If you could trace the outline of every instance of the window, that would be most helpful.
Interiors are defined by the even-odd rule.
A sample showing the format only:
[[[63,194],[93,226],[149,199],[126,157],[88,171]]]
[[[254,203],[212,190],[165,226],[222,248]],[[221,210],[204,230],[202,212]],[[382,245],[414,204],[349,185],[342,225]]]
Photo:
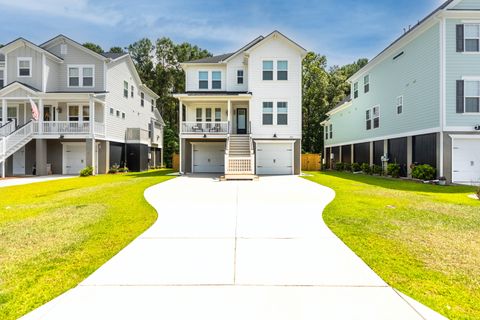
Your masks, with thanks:
[[[478,24],[467,24],[464,26],[465,38],[465,51],[468,52],[479,52],[480,50],[480,25]]]
[[[212,120],[212,109],[210,108],[206,108],[205,115],[206,119],[204,119],[208,122],[211,122]]]
[[[380,122],[380,118],[379,107],[377,106],[372,109],[373,119],[373,128],[379,128]]]
[[[221,72],[219,71],[213,71],[212,74],[212,89],[221,89]]]
[[[116,110],[116,116],[119,117],[120,117],[120,111],[118,110]]]
[[[208,89],[208,72],[206,71],[199,71],[199,89]]]
[[[325,140],[328,140],[329,138],[329,126],[327,125],[325,125]]]
[[[354,99],[358,98],[358,82],[355,82],[353,86],[354,98]]]
[[[3,88],[4,86],[4,70],[0,70],[0,88]]]
[[[465,81],[465,108],[464,112],[467,113],[476,113],[480,112],[480,81]]]
[[[110,108],[110,115],[112,115],[112,117],[115,113],[115,112],[113,108]]]
[[[125,119],[126,117],[126,116],[125,112],[122,112],[122,119]]]
[[[78,122],[79,120],[79,106],[77,105],[72,105],[68,106],[68,121],[73,121]]]
[[[367,76],[364,76],[364,93],[368,93],[369,91],[369,75],[365,75]]]
[[[134,98],[134,87],[135,86],[131,85],[131,98]]]
[[[329,126],[329,134],[330,134],[329,138],[332,139],[333,137],[333,126],[331,123]]]
[[[398,98],[397,96],[396,107],[397,114],[402,114],[403,112],[403,96],[399,96]]]
[[[129,86],[127,81],[124,81],[124,89],[123,94],[125,98],[128,98],[128,88]]]
[[[200,108],[196,108],[196,122],[202,122],[203,118],[202,120],[202,109]]]
[[[141,101],[141,107],[144,107],[144,93],[142,92],[140,93]]]
[[[263,114],[262,121],[263,125],[273,125],[273,102],[263,102]]]
[[[278,61],[277,62],[277,80],[288,80],[288,61],[280,60]]]
[[[221,112],[221,108],[215,108],[215,120],[216,122],[220,122],[221,121],[221,117],[222,113]]]
[[[151,112],[154,112],[155,106],[155,102],[153,98],[151,101]]]
[[[366,110],[366,130],[370,130],[372,128],[371,123],[371,110]]]
[[[273,61],[269,60],[270,61],[263,61],[263,80],[273,80]]]
[[[244,71],[242,70],[237,70],[237,84],[243,84],[244,82]]]
[[[90,120],[89,113],[89,106],[82,106],[81,111],[82,109],[82,121],[88,122]]]
[[[288,103],[286,102],[277,102],[277,125],[287,125],[288,123]]]
[[[60,51],[61,55],[66,55],[68,53],[67,44],[61,44],[60,47]]]
[[[25,58],[17,58],[18,75],[16,76],[21,77],[31,77],[32,75],[32,58],[28,57],[23,57]]]
[[[72,66],[68,66],[68,87],[94,87],[94,67],[92,66],[70,65]]]

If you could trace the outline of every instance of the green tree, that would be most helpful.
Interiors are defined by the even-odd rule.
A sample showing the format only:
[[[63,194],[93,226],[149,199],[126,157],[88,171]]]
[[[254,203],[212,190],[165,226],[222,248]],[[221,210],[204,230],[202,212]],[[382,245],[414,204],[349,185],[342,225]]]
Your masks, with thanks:
[[[91,42],[87,42],[83,44],[83,46],[99,54],[102,54],[104,52],[100,45]]]
[[[122,47],[116,46],[112,47],[111,47],[109,51],[111,53],[125,53],[125,51]]]
[[[155,48],[152,43],[148,38],[143,38],[127,47],[128,51],[132,58],[142,81],[150,88],[154,89],[153,84],[156,78],[154,65],[153,61]]]

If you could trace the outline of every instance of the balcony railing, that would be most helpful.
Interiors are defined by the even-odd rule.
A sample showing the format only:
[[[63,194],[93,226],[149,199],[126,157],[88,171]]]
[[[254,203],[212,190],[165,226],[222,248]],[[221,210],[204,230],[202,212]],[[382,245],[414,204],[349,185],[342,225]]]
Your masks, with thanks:
[[[35,121],[33,124],[33,128],[34,134],[39,135],[84,135],[92,133],[90,122],[64,121],[51,121],[39,122]],[[102,123],[95,122],[94,129],[95,134],[100,135],[105,135],[105,125]]]
[[[139,143],[146,144],[150,143],[150,139],[149,132],[150,131],[139,128],[127,128],[126,135],[127,144],[128,143]]]
[[[229,129],[228,122],[182,122],[181,133],[197,134],[227,134]]]

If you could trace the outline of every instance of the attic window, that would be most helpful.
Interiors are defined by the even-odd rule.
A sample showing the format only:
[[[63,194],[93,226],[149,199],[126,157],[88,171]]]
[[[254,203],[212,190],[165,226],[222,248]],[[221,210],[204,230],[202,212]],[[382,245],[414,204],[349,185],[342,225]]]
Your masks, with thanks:
[[[22,58],[24,57],[20,57],[17,59],[18,73],[18,77],[31,77],[32,75],[31,71],[32,67],[32,58],[28,57]]]
[[[61,55],[67,55],[67,44],[61,44],[60,47],[60,51]]]

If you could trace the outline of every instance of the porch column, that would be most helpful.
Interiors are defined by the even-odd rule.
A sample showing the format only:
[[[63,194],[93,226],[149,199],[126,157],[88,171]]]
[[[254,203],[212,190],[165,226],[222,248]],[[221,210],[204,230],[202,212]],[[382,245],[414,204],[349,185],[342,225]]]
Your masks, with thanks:
[[[3,125],[7,123],[7,104],[6,99],[2,99],[2,123],[0,125]]]
[[[371,167],[374,163],[374,143],[372,140],[369,144],[369,159],[370,165]]]
[[[97,170],[96,157],[97,156],[96,149],[96,142],[94,138],[90,139],[86,139],[86,161],[85,165],[87,166],[91,166],[93,169],[93,175],[96,175]]]
[[[164,157],[163,144],[162,147],[160,150],[160,165],[163,169],[164,164],[163,160]]]
[[[36,145],[36,160],[35,164],[36,168],[36,175],[39,176],[43,176],[48,174],[47,169],[47,140],[45,139],[35,139]]]
[[[183,130],[183,125],[182,121],[183,117],[183,109],[182,102],[183,101],[179,100],[179,171],[180,175],[183,171],[182,170],[182,153],[183,149],[182,138],[181,134]]]
[[[228,116],[228,133],[231,133],[232,127],[231,129],[232,125],[231,126],[232,119],[232,115],[231,104],[231,100],[229,100],[231,99],[227,100]]]
[[[38,118],[39,126],[39,134],[42,134],[43,132],[44,113],[44,108],[43,99],[39,99],[39,106],[38,104],[39,110],[39,120]],[[38,173],[38,169],[37,167],[37,171]]]
[[[413,162],[413,138],[412,136],[408,136],[407,139],[407,174],[410,178],[411,177],[412,171],[411,166]]]
[[[94,133],[95,115],[95,107],[94,100],[92,95],[90,95],[89,100],[89,117],[90,127],[90,131],[93,136]],[[82,117],[82,114],[80,114],[80,117]],[[82,112],[80,109],[79,112]]]

